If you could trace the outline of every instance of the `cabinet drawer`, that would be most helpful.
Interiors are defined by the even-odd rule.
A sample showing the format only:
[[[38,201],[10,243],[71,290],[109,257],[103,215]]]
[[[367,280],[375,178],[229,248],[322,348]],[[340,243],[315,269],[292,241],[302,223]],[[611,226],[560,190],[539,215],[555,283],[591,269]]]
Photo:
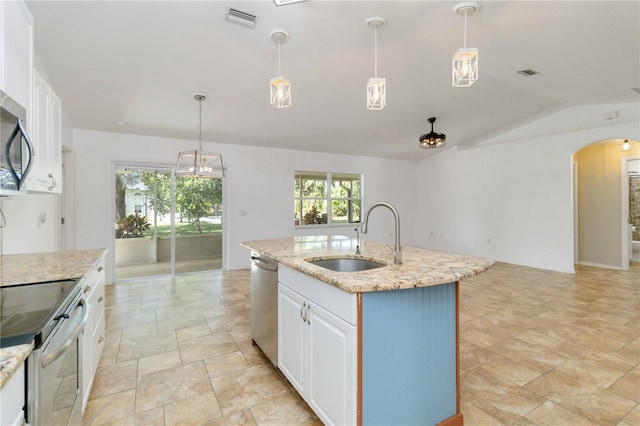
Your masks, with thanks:
[[[350,324],[357,325],[357,298],[356,294],[347,292],[336,287],[281,264],[280,263],[278,273],[278,281],[301,295],[326,309]]]
[[[91,311],[89,323],[91,326],[91,332],[95,331],[95,328],[98,324],[101,315],[103,315],[105,308],[105,286],[102,284],[98,284],[91,292],[88,300]]]

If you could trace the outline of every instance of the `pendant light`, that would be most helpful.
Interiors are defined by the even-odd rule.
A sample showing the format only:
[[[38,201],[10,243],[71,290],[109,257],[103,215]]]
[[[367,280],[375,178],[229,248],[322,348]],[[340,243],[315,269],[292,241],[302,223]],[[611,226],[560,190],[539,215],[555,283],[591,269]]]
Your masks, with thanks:
[[[372,110],[382,110],[386,104],[386,82],[385,78],[378,78],[377,71],[377,32],[378,28],[385,24],[387,20],[381,17],[372,17],[367,19],[366,18],[366,23],[374,28],[374,77],[369,79],[367,85],[367,109]]]
[[[457,50],[453,57],[452,72],[452,87],[469,87],[478,80],[478,48],[466,48],[467,16],[472,14],[480,8],[479,4],[475,2],[464,2],[456,5],[453,10],[458,14],[463,15],[465,19],[464,28],[464,47]]]
[[[432,117],[427,120],[431,125],[431,131],[427,134],[423,134],[419,139],[419,144],[420,148],[426,149],[433,148],[441,148],[445,146],[446,135],[444,134],[434,132],[433,126],[436,119],[435,117]]]
[[[271,32],[270,39],[278,45],[278,70],[279,76],[275,77],[270,80],[270,93],[271,105],[279,109],[291,106],[291,84],[286,78],[282,76],[281,67],[281,44],[285,42],[288,38],[288,35],[286,31],[281,29],[276,29]]]
[[[191,177],[216,178],[220,178],[224,177],[224,172],[221,154],[213,153],[202,151],[202,102],[208,97],[204,94],[200,93],[193,94],[193,99],[199,102],[199,148],[196,150],[180,152],[178,158],[175,172],[176,176]]]

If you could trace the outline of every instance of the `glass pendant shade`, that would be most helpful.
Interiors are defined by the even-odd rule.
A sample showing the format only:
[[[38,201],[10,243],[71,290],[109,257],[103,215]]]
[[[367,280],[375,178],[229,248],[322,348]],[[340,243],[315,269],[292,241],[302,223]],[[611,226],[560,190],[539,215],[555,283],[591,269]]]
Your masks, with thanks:
[[[220,178],[224,177],[224,171],[221,154],[216,153],[212,153],[199,150],[192,150],[190,151],[183,151],[179,153],[176,169],[176,175],[186,177]]]
[[[291,106],[291,85],[289,81],[283,76],[278,76],[280,77],[275,77],[270,80],[270,93],[271,105],[277,108],[285,108]]]
[[[386,78],[369,78],[367,85],[367,108],[370,110],[379,110],[383,109],[386,104]]]
[[[282,75],[281,66],[281,44],[285,42],[288,38],[288,34],[285,30],[279,29],[271,31],[270,40],[278,46],[278,70],[279,76],[270,79],[270,104],[279,109],[290,107],[292,103],[291,94],[291,83]]]
[[[478,79],[478,48],[467,48],[467,17],[480,9],[480,4],[470,1],[461,3],[457,4],[454,8],[454,12],[460,15],[464,15],[464,43],[463,48],[457,50],[454,55],[452,61],[452,87],[468,87],[475,83]]]
[[[470,86],[478,80],[478,48],[462,48],[457,50],[453,57],[452,68],[452,83],[453,87],[466,87]]]

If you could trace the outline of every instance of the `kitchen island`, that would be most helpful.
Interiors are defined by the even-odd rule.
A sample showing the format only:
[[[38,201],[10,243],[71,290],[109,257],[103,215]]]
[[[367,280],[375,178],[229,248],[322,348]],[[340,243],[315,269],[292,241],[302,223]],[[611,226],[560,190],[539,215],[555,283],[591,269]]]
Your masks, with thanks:
[[[278,260],[278,366],[323,422],[331,424],[430,424],[463,425],[459,402],[458,281],[486,271],[494,262],[484,259],[411,247],[403,247],[403,264],[394,264],[394,252],[385,244],[362,240],[359,255],[355,254],[358,243],[355,239],[339,236],[311,236],[274,239],[244,242],[243,246]],[[317,259],[359,258],[386,265],[379,268],[357,272],[336,272],[311,263]]]

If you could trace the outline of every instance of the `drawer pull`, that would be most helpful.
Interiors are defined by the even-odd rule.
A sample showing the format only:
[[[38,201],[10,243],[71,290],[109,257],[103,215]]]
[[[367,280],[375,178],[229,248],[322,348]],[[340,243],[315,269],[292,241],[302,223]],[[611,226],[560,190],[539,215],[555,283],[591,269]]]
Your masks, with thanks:
[[[103,295],[102,297],[101,295],[98,300],[98,302],[102,302],[104,299]]]
[[[98,344],[102,343],[104,341],[104,337],[102,336],[100,336],[98,340]]]
[[[98,268],[98,272],[104,271],[102,270],[104,269],[103,266],[99,266]]]
[[[87,284],[83,290],[83,293],[86,293],[90,291],[91,290],[91,286],[88,285]]]

